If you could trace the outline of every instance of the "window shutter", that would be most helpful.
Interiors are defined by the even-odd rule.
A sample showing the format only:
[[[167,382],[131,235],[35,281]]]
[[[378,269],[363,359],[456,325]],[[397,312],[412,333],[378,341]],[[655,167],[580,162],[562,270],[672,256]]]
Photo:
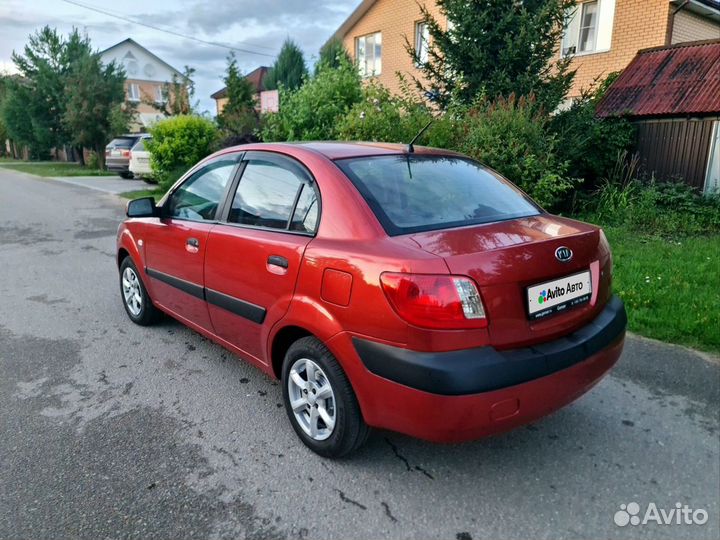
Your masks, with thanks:
[[[596,46],[596,50],[601,51],[609,50],[611,47],[611,42],[616,0],[601,0],[599,4],[599,12],[597,36]]]

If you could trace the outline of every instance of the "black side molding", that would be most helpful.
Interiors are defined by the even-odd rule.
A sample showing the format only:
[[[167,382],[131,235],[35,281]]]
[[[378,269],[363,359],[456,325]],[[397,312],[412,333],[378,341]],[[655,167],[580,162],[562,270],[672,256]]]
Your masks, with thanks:
[[[207,302],[226,310],[234,314],[259,324],[263,322],[266,314],[266,310],[259,306],[210,289],[205,289],[206,298]]]
[[[146,272],[149,276],[178,289],[199,299],[205,299],[204,290],[202,286],[164,273],[150,268],[146,268]]]
[[[262,307],[228,295],[164,273],[147,267],[145,271],[151,277],[178,289],[192,296],[208,302],[239,316],[261,325],[266,315],[266,309]]]
[[[480,393],[501,389],[545,376],[579,363],[616,342],[625,334],[627,318],[623,302],[617,297],[613,296],[599,315],[588,325],[560,339],[526,348],[499,351],[491,347],[484,347],[439,353],[414,351],[354,337],[353,343],[358,354],[365,367],[374,374],[409,387],[440,395],[460,395]]]

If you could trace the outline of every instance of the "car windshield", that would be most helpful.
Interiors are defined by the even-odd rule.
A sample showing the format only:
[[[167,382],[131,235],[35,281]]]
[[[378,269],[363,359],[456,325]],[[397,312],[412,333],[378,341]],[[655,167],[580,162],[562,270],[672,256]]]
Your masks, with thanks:
[[[470,159],[452,156],[407,155],[392,155],[336,160],[337,164],[361,193],[389,235],[395,235],[493,222],[540,214],[539,208],[508,181]]]

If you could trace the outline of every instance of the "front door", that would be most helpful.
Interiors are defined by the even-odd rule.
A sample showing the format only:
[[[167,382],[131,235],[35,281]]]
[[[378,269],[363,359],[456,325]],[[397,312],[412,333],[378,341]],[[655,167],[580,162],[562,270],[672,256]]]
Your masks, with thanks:
[[[212,329],[204,295],[203,267],[208,235],[216,222],[216,215],[238,165],[238,155],[222,156],[207,164],[192,174],[178,187],[174,190],[162,207],[162,218],[148,225],[145,239],[146,271],[151,280],[153,299],[182,320],[208,330]]]
[[[305,248],[312,238],[318,222],[319,202],[315,184],[309,172],[297,162],[289,158],[268,152],[248,152],[244,159],[244,168],[231,202],[220,223],[210,231],[206,254],[205,276],[206,296],[213,326],[218,336],[243,351],[246,355],[264,363],[263,344],[269,329],[288,309],[294,290],[298,272]]]

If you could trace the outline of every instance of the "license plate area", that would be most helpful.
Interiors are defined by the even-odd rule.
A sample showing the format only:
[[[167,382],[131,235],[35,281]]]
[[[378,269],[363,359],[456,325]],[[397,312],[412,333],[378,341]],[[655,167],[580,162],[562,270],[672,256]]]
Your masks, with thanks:
[[[592,283],[590,270],[584,271],[527,287],[526,292],[529,320],[535,320],[542,319],[589,302],[592,294]]]

